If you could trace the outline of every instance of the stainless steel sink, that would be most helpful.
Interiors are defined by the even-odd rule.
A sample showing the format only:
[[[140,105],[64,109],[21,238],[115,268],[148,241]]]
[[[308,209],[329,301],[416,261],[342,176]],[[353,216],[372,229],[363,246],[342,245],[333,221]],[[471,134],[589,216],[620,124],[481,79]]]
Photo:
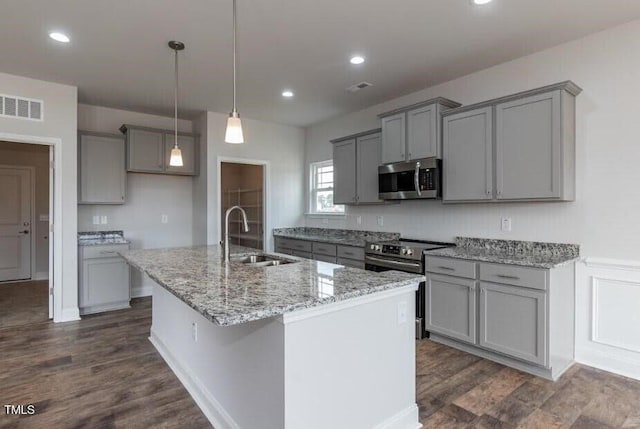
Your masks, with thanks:
[[[277,266],[292,263],[297,261],[289,259],[269,255],[261,254],[257,254],[254,255],[231,256],[230,259],[233,262],[240,262],[240,263],[258,267]]]

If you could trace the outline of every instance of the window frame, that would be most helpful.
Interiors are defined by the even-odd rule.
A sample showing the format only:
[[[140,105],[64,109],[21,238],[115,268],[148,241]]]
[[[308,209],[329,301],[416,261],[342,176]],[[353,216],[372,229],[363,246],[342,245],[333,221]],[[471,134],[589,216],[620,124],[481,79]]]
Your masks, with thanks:
[[[335,192],[334,181],[330,187],[318,188],[317,178],[318,180],[318,170],[325,167],[334,166],[333,159],[323,161],[313,162],[309,163],[309,210],[308,215],[321,216],[345,216],[346,213],[346,209],[345,205],[339,204],[335,204],[332,206],[343,208],[339,211],[327,212],[321,211],[317,211],[316,202],[317,204],[317,195],[319,190],[325,191],[331,191],[333,195]],[[334,175],[335,171],[333,171]]]

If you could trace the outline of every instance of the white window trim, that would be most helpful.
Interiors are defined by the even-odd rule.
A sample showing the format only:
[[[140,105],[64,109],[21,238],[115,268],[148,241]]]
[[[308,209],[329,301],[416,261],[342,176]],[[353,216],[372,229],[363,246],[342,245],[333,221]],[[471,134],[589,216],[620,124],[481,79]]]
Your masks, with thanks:
[[[333,166],[333,159],[323,161],[313,162],[309,163],[309,170],[308,205],[308,211],[305,215],[312,218],[335,217],[345,217],[346,215],[347,207],[343,205],[345,210],[342,212],[314,212],[315,192],[314,193],[315,185],[315,169],[330,165]],[[334,190],[333,186],[330,190]]]

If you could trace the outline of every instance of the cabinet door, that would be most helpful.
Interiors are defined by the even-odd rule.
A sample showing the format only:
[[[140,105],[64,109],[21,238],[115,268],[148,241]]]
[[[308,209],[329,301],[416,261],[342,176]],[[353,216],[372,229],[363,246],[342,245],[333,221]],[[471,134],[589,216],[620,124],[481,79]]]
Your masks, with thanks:
[[[461,341],[472,344],[476,344],[476,282],[471,280],[432,274],[428,274],[426,283],[425,330],[454,338]]]
[[[313,254],[313,259],[319,261],[331,263],[336,263],[336,256],[331,256],[320,254]]]
[[[492,125],[492,107],[488,107],[443,117],[443,200],[448,201],[483,200],[490,200],[493,196]]]
[[[82,274],[80,290],[80,307],[86,307],[107,306],[111,304],[125,303],[129,301],[130,297],[129,272],[129,267],[123,258],[107,258],[85,259],[82,266]]]
[[[483,347],[507,355],[533,363],[547,366],[546,334],[547,323],[546,302],[546,292],[519,287],[480,282],[480,333],[479,344]]]
[[[356,203],[357,190],[356,185],[356,140],[353,139],[333,144],[334,185],[334,204],[351,204]]]
[[[370,135],[364,136],[357,139],[357,181],[357,201],[359,204],[370,203],[379,203],[383,201],[378,198],[379,189],[378,184],[378,168],[381,163],[381,135],[377,133]]]
[[[170,166],[170,162],[171,150],[173,149],[175,141],[175,134],[166,133],[164,136],[165,154],[165,172],[180,175],[196,175],[197,143],[196,137],[190,136],[178,135],[178,144],[182,153],[183,163],[183,167]]]
[[[127,132],[127,171],[136,172],[159,173],[164,172],[164,160],[165,156],[164,143],[164,134],[161,132],[131,128]]]
[[[342,258],[338,257],[336,262],[338,265],[342,265],[348,267],[356,268],[361,269],[365,269],[365,262],[361,260],[350,259],[346,258]]]
[[[408,160],[432,157],[440,157],[439,142],[437,136],[437,105],[433,104],[407,112],[407,132]]]
[[[125,195],[126,172],[125,165],[125,143],[123,137],[113,136],[103,136],[87,134],[79,134],[79,158],[78,167],[79,171],[78,196],[78,204],[125,204]]]
[[[496,105],[496,182],[498,199],[534,199],[559,198],[562,163],[562,159],[560,91],[555,91]]]
[[[396,162],[405,161],[406,157],[406,123],[406,114],[405,112],[383,118],[381,119],[382,137],[382,163],[386,164]]]

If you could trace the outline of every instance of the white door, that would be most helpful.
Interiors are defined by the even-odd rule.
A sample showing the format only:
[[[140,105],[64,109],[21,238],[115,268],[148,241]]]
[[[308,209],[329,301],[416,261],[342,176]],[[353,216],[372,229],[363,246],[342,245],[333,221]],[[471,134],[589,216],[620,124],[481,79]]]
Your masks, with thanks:
[[[17,167],[0,167],[0,281],[31,279],[31,173],[29,169]]]

